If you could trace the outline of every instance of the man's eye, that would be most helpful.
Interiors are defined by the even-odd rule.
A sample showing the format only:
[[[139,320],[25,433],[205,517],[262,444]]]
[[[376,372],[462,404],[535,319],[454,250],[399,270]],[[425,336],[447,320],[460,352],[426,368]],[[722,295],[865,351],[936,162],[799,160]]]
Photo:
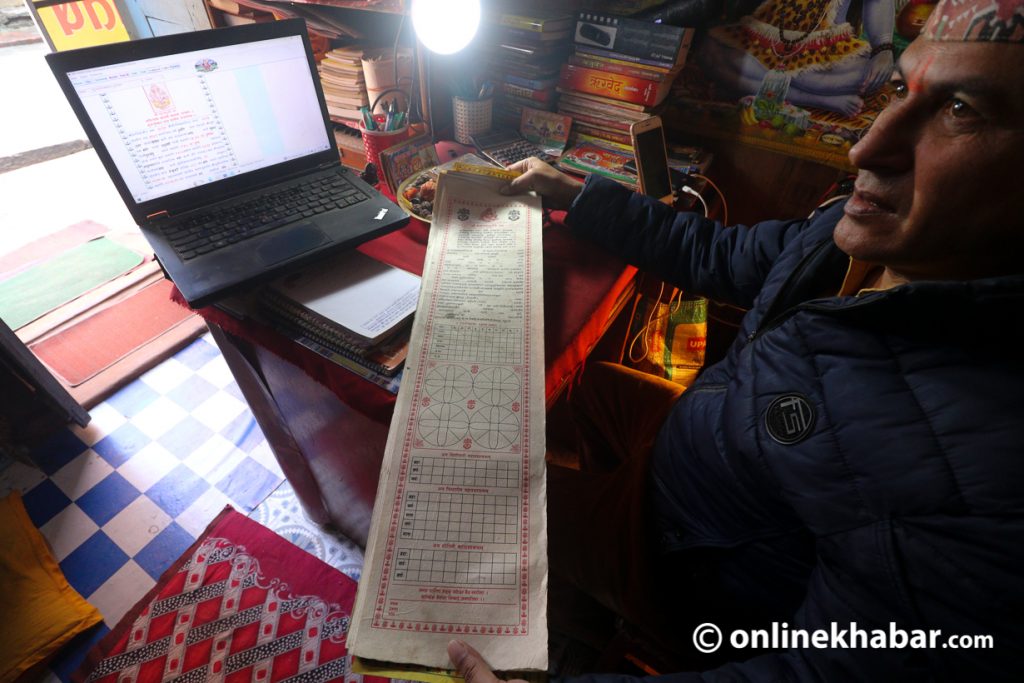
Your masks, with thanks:
[[[956,118],[963,118],[972,115],[974,112],[973,108],[964,101],[957,98],[952,98],[948,106],[948,110],[951,115]]]

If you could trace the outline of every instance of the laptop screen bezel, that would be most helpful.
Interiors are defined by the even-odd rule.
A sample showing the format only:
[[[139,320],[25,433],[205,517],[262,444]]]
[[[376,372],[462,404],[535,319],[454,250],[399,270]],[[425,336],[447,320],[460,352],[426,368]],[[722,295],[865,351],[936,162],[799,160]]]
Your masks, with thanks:
[[[266,186],[328,164],[339,164],[339,153],[335,146],[328,113],[304,19],[284,20],[212,29],[47,54],[46,60],[116,188],[136,222],[142,224],[151,216],[164,212],[172,215]],[[297,35],[302,39],[329,146],[323,151],[143,202],[135,201],[69,78],[68,73],[82,70],[155,57]]]

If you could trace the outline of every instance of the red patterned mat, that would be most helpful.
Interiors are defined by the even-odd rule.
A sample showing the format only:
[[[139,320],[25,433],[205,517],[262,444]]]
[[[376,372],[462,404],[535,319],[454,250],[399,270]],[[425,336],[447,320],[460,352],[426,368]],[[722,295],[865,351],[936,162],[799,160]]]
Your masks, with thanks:
[[[348,577],[229,507],[224,510],[185,554],[162,577],[158,583],[89,654],[73,680],[106,683],[162,681],[198,682],[215,681],[233,682],[322,681],[385,681],[351,674],[347,662],[346,637],[357,584]]]

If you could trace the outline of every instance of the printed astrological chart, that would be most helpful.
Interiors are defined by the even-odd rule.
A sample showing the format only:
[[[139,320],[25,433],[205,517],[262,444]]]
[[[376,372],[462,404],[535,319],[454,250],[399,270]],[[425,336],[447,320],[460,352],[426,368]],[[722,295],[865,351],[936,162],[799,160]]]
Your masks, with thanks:
[[[471,370],[456,364],[431,364],[425,374],[423,382],[423,398],[416,417],[417,433],[424,447],[449,448],[461,443],[465,449],[476,448],[497,451],[508,450],[517,446],[521,432],[521,405],[522,383],[520,366],[472,366]]]

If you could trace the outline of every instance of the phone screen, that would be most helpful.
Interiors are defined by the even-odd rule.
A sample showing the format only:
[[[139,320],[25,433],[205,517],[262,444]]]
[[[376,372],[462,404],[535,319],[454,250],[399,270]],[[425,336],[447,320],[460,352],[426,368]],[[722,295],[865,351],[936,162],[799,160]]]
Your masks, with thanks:
[[[636,134],[635,151],[638,168],[645,194],[652,197],[661,198],[672,194],[671,179],[667,164],[663,127],[658,127],[647,131]]]

